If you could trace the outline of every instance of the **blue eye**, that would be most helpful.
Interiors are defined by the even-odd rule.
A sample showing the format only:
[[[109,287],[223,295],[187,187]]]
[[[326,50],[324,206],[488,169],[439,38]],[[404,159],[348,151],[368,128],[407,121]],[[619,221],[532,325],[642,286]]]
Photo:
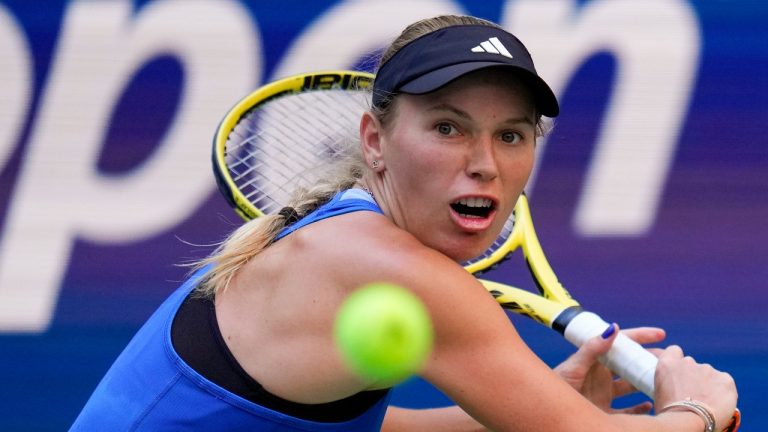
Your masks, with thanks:
[[[502,133],[500,137],[502,141],[506,143],[515,144],[521,141],[522,141],[523,137],[518,133],[509,131],[511,132],[506,132]]]
[[[456,128],[452,125],[448,123],[440,123],[436,125],[436,131],[442,135],[454,135],[456,132]]]

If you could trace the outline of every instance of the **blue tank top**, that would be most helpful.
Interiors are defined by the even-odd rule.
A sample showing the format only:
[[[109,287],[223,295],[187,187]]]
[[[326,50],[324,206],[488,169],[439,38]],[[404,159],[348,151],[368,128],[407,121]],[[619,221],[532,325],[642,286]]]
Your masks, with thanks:
[[[315,422],[296,418],[263,407],[240,397],[207,380],[184,362],[172,347],[171,326],[179,307],[208,271],[207,267],[196,272],[163,303],[141,328],[120,355],[97,387],[70,430],[75,431],[173,431],[184,430],[217,431],[379,431],[389,400],[389,394],[357,418],[345,422],[331,423]],[[371,211],[383,213],[367,193],[356,190],[349,190],[338,194],[330,201],[279,234],[280,238],[313,222],[338,215],[356,211]]]
[[[328,202],[321,206],[292,225],[284,229],[277,235],[275,240],[282,238],[300,228],[323,219],[356,211],[372,211],[383,215],[383,212],[373,199],[369,193],[360,189],[351,189],[338,193]]]

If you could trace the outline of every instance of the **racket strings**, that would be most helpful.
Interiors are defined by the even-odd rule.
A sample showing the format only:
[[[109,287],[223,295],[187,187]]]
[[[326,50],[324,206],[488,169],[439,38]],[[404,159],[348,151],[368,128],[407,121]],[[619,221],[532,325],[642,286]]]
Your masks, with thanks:
[[[245,197],[264,213],[274,213],[288,203],[295,190],[308,187],[321,178],[329,162],[346,157],[354,143],[360,117],[365,109],[369,93],[365,91],[344,91],[325,90],[300,93],[273,99],[247,112],[233,129],[226,144],[226,163],[233,180]]]
[[[298,168],[292,166],[312,156],[305,145],[310,137],[298,124],[294,124],[290,132],[298,133],[297,137],[291,137],[287,132],[289,127],[282,123],[289,119],[288,113],[293,113],[295,108],[291,106],[270,105],[269,109],[252,110],[247,123],[247,137],[243,144],[248,145],[247,153],[248,159],[261,160],[268,160],[268,150],[274,150],[275,157],[279,156],[277,160],[283,164],[284,171],[276,173],[278,180],[272,182],[276,184],[282,183],[288,180],[286,173],[298,172]],[[295,140],[296,145],[292,147],[287,144]],[[299,156],[294,158],[290,151]]]
[[[260,191],[259,184],[280,184],[276,182],[270,182],[264,173],[266,165],[262,161],[267,159],[263,156],[262,141],[273,139],[268,134],[255,132],[252,124],[255,119],[250,116],[241,120],[235,131],[236,135],[230,137],[227,147],[227,164],[233,179],[245,196],[252,201],[258,201],[257,206],[266,204],[258,198]],[[283,171],[277,170],[277,174],[271,172],[272,176],[281,176],[280,181],[287,182],[282,173],[288,169],[284,167]],[[276,195],[276,191],[272,190],[270,195]]]
[[[491,256],[501,249],[505,248],[505,245],[512,235],[515,227],[515,216],[513,212],[505,223],[500,233],[491,245],[480,255],[461,264],[464,266],[469,266],[484,260],[490,259]],[[475,273],[476,274],[481,274],[495,268],[509,257],[508,256],[503,259],[486,268]]]
[[[275,141],[282,143],[293,141],[300,145],[292,147],[283,146],[275,148],[282,164],[278,168],[284,174],[292,174],[281,180],[282,184],[289,184],[297,186],[308,186],[321,176],[320,167],[337,158],[344,136],[349,134],[350,125],[359,120],[362,111],[348,111],[349,115],[345,117],[337,108],[348,105],[341,102],[334,92],[323,91],[305,94],[303,98],[293,98],[285,99],[285,110],[299,117],[299,121],[291,124],[298,126],[293,130],[298,136],[292,137],[287,132],[287,128],[279,128],[282,138]],[[329,115],[333,115],[332,119],[339,122],[329,129]],[[292,154],[295,149],[300,150],[301,155]],[[349,145],[348,139],[345,145]]]

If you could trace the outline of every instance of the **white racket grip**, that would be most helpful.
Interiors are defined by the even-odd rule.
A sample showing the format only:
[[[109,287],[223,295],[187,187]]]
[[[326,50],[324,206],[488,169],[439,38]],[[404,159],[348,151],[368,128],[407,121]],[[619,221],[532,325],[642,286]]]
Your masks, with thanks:
[[[637,389],[653,399],[655,370],[658,362],[657,358],[639,344],[620,333],[616,338],[610,351],[600,358],[601,362],[612,371],[629,382]],[[564,333],[565,338],[570,342],[579,347],[589,339],[603,333],[610,325],[594,313],[584,311],[573,317],[566,327]]]

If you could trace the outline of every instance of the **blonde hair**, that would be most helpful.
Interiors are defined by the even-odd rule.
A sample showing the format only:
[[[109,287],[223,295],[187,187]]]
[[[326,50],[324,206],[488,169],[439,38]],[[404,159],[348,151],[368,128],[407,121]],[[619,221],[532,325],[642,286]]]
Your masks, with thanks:
[[[199,295],[211,298],[225,289],[240,268],[274,241],[277,235],[285,228],[289,214],[281,212],[277,214],[268,215],[250,220],[235,230],[207,257],[193,264],[194,269],[198,269],[208,265],[212,266],[203,280],[196,290]],[[311,187],[297,189],[288,204],[295,212],[296,216],[303,217],[331,199],[337,192],[351,188],[362,176],[365,165],[358,145],[353,145],[351,141],[344,153],[338,156],[322,178]]]
[[[207,265],[213,266],[197,289],[198,294],[211,298],[224,290],[238,271],[251,259],[271,244],[286,225],[286,214],[274,214],[250,220],[230,234],[208,257],[193,264],[194,268],[198,269]],[[350,140],[318,182],[310,188],[297,190],[288,205],[294,209],[298,217],[305,216],[329,200],[338,192],[353,187],[362,177],[366,169],[358,140]],[[384,52],[379,62],[379,67],[410,42],[424,35],[443,28],[459,25],[485,25],[500,28],[496,23],[469,16],[444,15],[418,21],[406,27]],[[385,129],[391,122],[396,104],[396,95],[387,95],[391,103],[387,103],[383,108],[375,108],[371,110]]]

